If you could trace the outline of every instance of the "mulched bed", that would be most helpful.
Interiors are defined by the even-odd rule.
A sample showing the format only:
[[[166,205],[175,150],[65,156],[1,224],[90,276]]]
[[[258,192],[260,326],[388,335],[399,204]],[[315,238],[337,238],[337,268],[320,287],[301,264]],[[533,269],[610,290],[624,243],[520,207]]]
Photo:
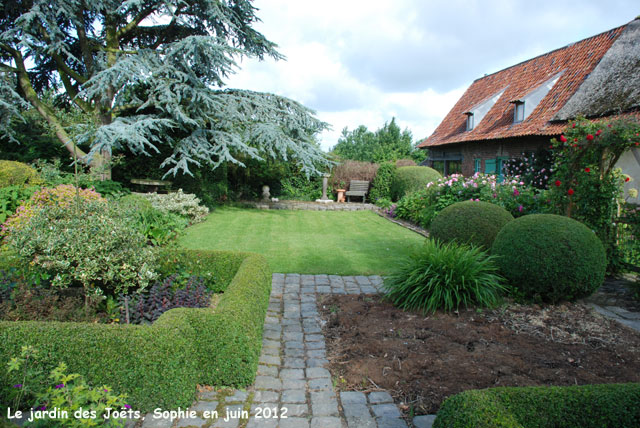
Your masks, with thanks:
[[[435,414],[446,397],[465,390],[502,386],[565,385],[625,382],[640,382],[640,334],[603,317],[581,304],[568,304],[550,307],[512,305],[494,310],[464,310],[451,314],[438,313],[425,316],[419,313],[403,312],[377,296],[327,295],[319,306],[324,325],[330,369],[340,390],[372,391],[379,389],[387,389],[406,413]]]

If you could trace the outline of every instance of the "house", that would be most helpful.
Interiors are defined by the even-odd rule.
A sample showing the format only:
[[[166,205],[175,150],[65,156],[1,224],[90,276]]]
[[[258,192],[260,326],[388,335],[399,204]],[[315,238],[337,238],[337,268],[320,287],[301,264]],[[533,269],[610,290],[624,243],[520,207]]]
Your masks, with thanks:
[[[547,53],[475,80],[432,134],[417,146],[430,152],[426,163],[445,174],[460,173],[468,175],[478,172],[502,174],[503,161],[548,147],[550,139],[559,136],[569,120],[579,116],[590,118],[612,118],[629,115],[640,118],[640,18],[627,24]],[[634,187],[640,185],[640,151],[636,148],[625,155],[617,165],[635,179]]]

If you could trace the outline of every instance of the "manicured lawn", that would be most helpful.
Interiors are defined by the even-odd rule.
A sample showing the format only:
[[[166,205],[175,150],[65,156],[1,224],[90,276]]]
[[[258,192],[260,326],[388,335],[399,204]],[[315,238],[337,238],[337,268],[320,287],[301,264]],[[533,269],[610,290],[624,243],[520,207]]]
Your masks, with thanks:
[[[387,274],[395,264],[409,253],[411,249],[422,244],[424,238],[369,211],[350,212],[267,210],[228,208],[214,210],[207,220],[186,230],[179,243],[186,248],[246,251],[259,253],[266,256],[273,271],[283,273],[354,275]]]

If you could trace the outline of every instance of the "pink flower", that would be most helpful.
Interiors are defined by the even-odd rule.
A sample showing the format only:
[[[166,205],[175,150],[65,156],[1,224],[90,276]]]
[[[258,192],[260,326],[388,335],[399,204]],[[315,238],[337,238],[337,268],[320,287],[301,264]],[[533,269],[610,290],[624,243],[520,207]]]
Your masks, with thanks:
[[[520,192],[519,194],[519,191],[516,189],[515,188],[513,192],[514,196],[519,196]]]
[[[518,208],[518,211],[521,212],[523,211],[523,207],[521,204]]]

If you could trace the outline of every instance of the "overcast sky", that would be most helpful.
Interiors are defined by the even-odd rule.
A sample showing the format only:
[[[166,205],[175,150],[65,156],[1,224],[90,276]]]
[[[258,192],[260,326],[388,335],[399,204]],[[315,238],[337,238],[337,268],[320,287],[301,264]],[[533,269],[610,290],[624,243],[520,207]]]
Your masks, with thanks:
[[[640,14],[640,4],[635,0],[528,1],[522,0],[387,0],[254,0],[261,21],[255,27],[278,46],[286,60],[242,61],[240,70],[227,81],[229,87],[269,92],[289,97],[316,111],[319,118],[329,123],[333,129],[321,135],[322,147],[326,150],[335,145],[343,127],[353,129],[362,124],[374,131],[395,116],[400,126],[411,130],[415,142],[429,136],[474,79],[571,43],[627,23]]]

